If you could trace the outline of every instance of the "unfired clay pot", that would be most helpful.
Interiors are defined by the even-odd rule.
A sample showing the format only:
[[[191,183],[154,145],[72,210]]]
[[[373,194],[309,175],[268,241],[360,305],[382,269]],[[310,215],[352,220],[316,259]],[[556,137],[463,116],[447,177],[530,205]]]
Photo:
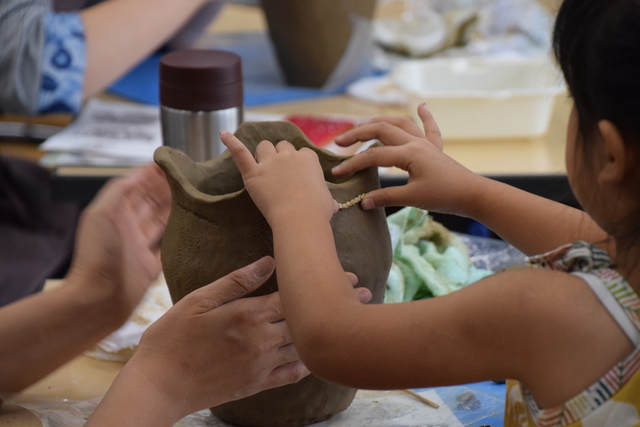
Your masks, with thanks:
[[[164,170],[170,184],[173,198],[171,212],[162,245],[162,263],[165,276],[174,303],[190,292],[211,282],[266,255],[273,255],[272,230],[245,190],[240,173],[228,150],[217,158],[201,163],[195,163],[182,153],[168,147],[160,147],[155,153],[154,159]],[[355,389],[324,382],[313,376],[309,376],[298,383],[262,392],[250,397],[211,408],[213,413],[222,420],[240,426],[301,426],[325,420],[347,408],[356,393]],[[382,303],[392,256],[389,233],[383,209],[365,211],[356,205],[335,214],[331,223],[340,260],[344,269],[358,275],[359,285],[369,288],[373,294],[373,303]],[[335,178],[329,170],[345,158],[315,147],[295,125],[289,122],[243,123],[234,134],[253,152],[260,141],[267,140],[276,143],[285,139],[297,147],[310,147],[317,152],[331,193],[339,203],[344,203],[363,193],[379,188],[379,179],[376,167],[368,169],[346,178]],[[277,290],[276,274],[251,295],[260,295],[271,293]],[[309,261],[302,258],[298,261],[302,263]]]
[[[354,37],[356,21],[361,20],[360,24],[372,22],[377,0],[260,0],[268,25],[269,33],[279,63],[287,83],[294,86],[321,87],[326,83],[343,57]],[[371,49],[367,43],[371,40],[370,36],[357,41],[357,49]],[[371,61],[369,57],[355,57],[350,60]],[[363,76],[354,74],[355,79]]]

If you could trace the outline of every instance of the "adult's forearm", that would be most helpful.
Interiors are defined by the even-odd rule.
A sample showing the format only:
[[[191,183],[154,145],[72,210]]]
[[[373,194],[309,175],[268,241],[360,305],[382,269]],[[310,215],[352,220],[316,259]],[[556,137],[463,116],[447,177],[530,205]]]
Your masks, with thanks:
[[[110,0],[84,10],[81,13],[85,28],[87,56],[86,75],[83,93],[85,98],[100,92],[164,43],[186,23],[208,0]]]
[[[36,382],[96,343],[118,327],[119,319],[114,318],[112,307],[99,296],[76,291],[68,285],[61,288],[36,294],[0,309],[0,386],[1,391],[19,391]]]
[[[165,396],[153,381],[132,363],[128,362],[113,383],[104,397],[87,422],[86,426],[129,426],[143,427],[148,426],[152,427],[171,426],[181,419],[183,415],[179,410],[180,401],[167,401]]]

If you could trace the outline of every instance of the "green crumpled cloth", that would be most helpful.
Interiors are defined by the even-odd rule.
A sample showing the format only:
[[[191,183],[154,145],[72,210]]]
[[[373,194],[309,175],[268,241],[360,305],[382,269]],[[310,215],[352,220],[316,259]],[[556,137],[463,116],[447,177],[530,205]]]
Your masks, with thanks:
[[[393,258],[387,284],[384,303],[396,303],[444,295],[459,289],[482,278],[489,276],[493,272],[474,267],[470,259],[467,247],[460,237],[452,233],[448,229],[428,215],[427,211],[412,207],[407,207],[387,217],[387,221],[392,238]]]

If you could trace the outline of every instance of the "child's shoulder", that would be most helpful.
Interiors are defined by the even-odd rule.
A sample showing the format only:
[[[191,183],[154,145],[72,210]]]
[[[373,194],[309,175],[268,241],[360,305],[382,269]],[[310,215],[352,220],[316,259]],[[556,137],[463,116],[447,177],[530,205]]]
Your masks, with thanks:
[[[514,377],[525,383],[540,404],[553,403],[567,399],[596,382],[601,375],[629,354],[634,348],[624,331],[585,279],[588,274],[545,269],[521,268],[496,274],[486,279],[483,285],[505,295],[496,310],[508,314],[503,323],[505,334],[511,340],[509,352],[520,360],[514,368],[517,373]],[[561,384],[555,383],[552,389],[548,389],[549,378],[557,378]]]

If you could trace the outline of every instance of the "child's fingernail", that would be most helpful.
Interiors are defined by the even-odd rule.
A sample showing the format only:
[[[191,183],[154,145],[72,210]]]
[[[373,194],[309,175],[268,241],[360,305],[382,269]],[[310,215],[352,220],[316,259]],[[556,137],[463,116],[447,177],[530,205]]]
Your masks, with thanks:
[[[375,208],[375,201],[371,198],[366,198],[362,200],[361,205],[362,209],[367,210]]]
[[[220,135],[225,135],[229,133],[227,130],[223,129],[222,128],[219,132]]]

